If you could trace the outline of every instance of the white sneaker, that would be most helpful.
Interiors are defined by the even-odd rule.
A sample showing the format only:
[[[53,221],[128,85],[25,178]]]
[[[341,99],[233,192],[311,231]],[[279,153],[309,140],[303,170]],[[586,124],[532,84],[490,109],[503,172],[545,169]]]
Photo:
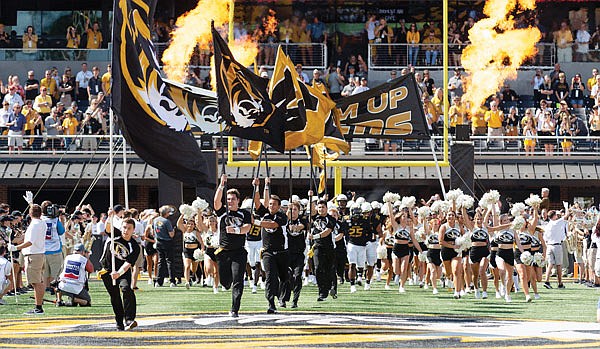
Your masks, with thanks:
[[[394,282],[397,286],[399,283],[400,277],[397,275],[394,277]]]
[[[406,292],[404,288],[405,287],[400,286],[399,289],[399,293],[405,293]]]
[[[423,288],[427,290],[429,287],[429,286],[426,282],[423,287]]]
[[[221,286],[221,291],[224,292],[228,290],[223,286]]]
[[[356,285],[351,285],[350,288],[350,292],[352,293],[356,293],[357,291]]]
[[[537,300],[538,300],[542,297],[538,294],[536,292],[534,295],[534,299]]]
[[[170,286],[171,288],[175,288],[178,286],[174,283],[171,283]]]
[[[210,275],[207,279],[207,286],[214,286],[214,278],[211,276]]]
[[[376,281],[381,281],[381,272],[378,270],[376,273]]]
[[[371,287],[370,283],[366,283],[364,286],[364,290],[367,291],[371,289]]]
[[[526,295],[526,302],[529,303],[533,300],[532,299],[530,295]]]
[[[147,285],[153,285],[153,281],[152,278],[149,278],[147,283],[149,284]]]
[[[488,297],[487,293],[488,292],[484,291],[483,290],[481,298],[483,299],[487,299]]]
[[[413,284],[414,286],[413,278],[408,278],[408,285],[412,286]]]
[[[390,290],[390,285],[386,284],[384,288],[386,290]]]
[[[453,295],[453,296],[455,299],[459,299],[460,297],[460,293],[455,291]]]
[[[186,289],[190,289],[190,284],[191,283],[187,282],[185,284]]]
[[[446,287],[451,289],[454,288],[454,285],[452,280],[447,279],[446,282]]]
[[[213,287],[213,292],[214,294],[218,294],[219,292],[218,287]]]
[[[500,290],[500,294],[503,298],[506,295],[505,288],[503,284],[501,284],[499,288]]]
[[[265,288],[265,282],[261,280],[260,283],[260,287],[263,291]]]
[[[308,286],[309,281],[308,280],[306,277],[303,281],[303,286]]]
[[[463,297],[467,294],[466,293],[464,289],[460,291],[459,294],[462,298]]]
[[[481,295],[480,296],[480,292],[479,289],[475,289],[475,295],[474,293],[475,299],[479,299]]]
[[[357,276],[356,282],[358,285],[362,284],[362,278],[360,275],[358,278]]]
[[[258,293],[257,292],[257,287],[256,285],[252,285],[251,287],[252,291],[250,291],[254,294]]]
[[[499,291],[496,291],[496,299],[498,299],[502,298],[502,297]]]
[[[433,288],[432,294],[435,295],[439,294],[438,293],[438,292],[437,288]]]
[[[507,294],[505,296],[505,301],[508,303],[512,302],[511,296]]]

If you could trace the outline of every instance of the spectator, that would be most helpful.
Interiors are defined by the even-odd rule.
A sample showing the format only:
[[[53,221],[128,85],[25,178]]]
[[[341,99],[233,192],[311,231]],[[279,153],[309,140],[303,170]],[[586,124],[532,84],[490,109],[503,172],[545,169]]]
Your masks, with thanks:
[[[368,82],[366,78],[361,78],[360,83],[360,85],[355,88],[352,93],[352,95],[355,95],[369,90],[369,87],[367,86]]]
[[[556,63],[554,64],[554,68],[553,70],[549,75],[553,84],[558,80],[560,72],[561,73],[565,73],[561,70],[560,63]]]
[[[296,71],[301,79],[304,83],[308,84],[310,80],[309,80],[308,76],[302,69],[302,64],[297,64],[296,67]]]
[[[35,34],[33,26],[28,26],[22,38],[23,46],[23,52],[26,53],[35,53],[37,48],[38,36]]]
[[[92,72],[88,70],[87,63],[82,63],[81,67],[83,67],[81,71],[77,73],[76,78],[76,96],[78,101],[78,105],[80,109],[86,109],[89,105],[88,85],[90,80],[93,76]]]
[[[62,129],[61,122],[57,112],[56,107],[51,110],[50,116],[46,117],[45,121],[45,125],[47,136],[46,145],[46,149],[51,150],[54,154],[56,150],[60,148],[60,139],[57,137],[60,133]]]
[[[356,76],[357,78],[355,66],[354,65],[350,65],[349,67],[348,65],[348,75],[347,73],[346,78],[349,80],[353,80]]]
[[[537,15],[534,21],[534,27],[535,27],[539,30],[541,34],[541,38],[537,45],[536,44],[537,52],[535,65],[541,66],[545,65],[544,62],[544,57],[547,40],[548,36],[546,27],[541,24],[539,19]]]
[[[74,306],[78,304],[81,306],[91,306],[91,297],[86,287],[87,277],[87,273],[95,272],[93,266],[89,259],[90,253],[81,242],[73,247],[73,253],[65,258],[64,263],[64,268],[60,276],[60,281],[58,285],[57,300],[57,306]],[[71,299],[67,302],[63,302],[62,298],[63,294]]]
[[[112,68],[111,64],[108,64],[106,73],[103,74],[101,79],[102,83],[102,90],[104,94],[104,98],[107,105],[110,106],[113,104],[111,103],[112,97],[112,93],[111,95],[112,87]]]
[[[585,85],[581,79],[581,75],[577,72],[572,79],[570,90],[570,100],[572,108],[582,108],[584,105],[584,101]]]
[[[540,88],[540,96],[542,102],[543,100],[546,104],[550,105],[555,101],[555,97],[554,88],[551,78],[548,74],[544,76],[544,81]]]
[[[568,63],[572,62],[572,45],[574,41],[572,34],[566,19],[560,22],[560,29],[554,33],[554,40],[557,47],[557,61],[561,63],[564,62]]]
[[[170,283],[170,287],[176,287],[176,281],[173,266],[175,256],[174,255],[174,248],[173,239],[175,235],[174,229],[172,224],[167,217],[173,214],[173,209],[169,206],[162,206],[159,210],[160,217],[157,217],[153,222],[153,228],[157,242],[156,245],[159,255],[158,270],[158,278],[155,282],[155,287],[163,286],[164,278],[169,277]]]
[[[591,91],[594,85],[596,85],[597,81],[596,77],[598,76],[598,70],[597,68],[593,68],[592,71],[592,76],[586,80],[586,88]]]
[[[99,23],[95,21],[90,29],[90,19],[87,17],[85,25],[85,31],[87,35],[87,42],[86,49],[97,49],[101,48],[103,39],[102,34],[99,29]]]
[[[588,56],[589,52],[589,45],[591,40],[591,36],[587,29],[588,29],[587,24],[588,23],[582,22],[580,29],[577,32],[574,47],[575,45],[575,61],[582,62],[587,62],[589,58]]]
[[[407,42],[409,46],[408,49],[408,65],[415,66],[417,65],[417,61],[419,49],[419,44],[421,40],[420,35],[416,27],[416,23],[412,23],[407,34]]]
[[[194,70],[190,68],[187,73],[185,78],[184,83],[185,84],[193,86],[200,87],[202,86],[202,80],[195,74]]]
[[[436,108],[438,115],[442,115],[442,113],[444,109],[443,105],[444,103],[444,92],[442,88],[436,88],[434,91],[433,99],[432,97],[431,101],[434,105]]]
[[[437,65],[437,57],[439,52],[441,41],[437,36],[436,38],[435,32],[429,29],[429,34],[423,41],[425,52],[425,65]]]
[[[555,82],[553,88],[556,102],[560,103],[560,102],[564,101],[566,102],[569,95],[569,85],[567,81],[566,82],[566,77],[565,73],[559,73],[559,76],[558,81]]]
[[[341,96],[343,97],[347,97],[353,94],[353,92],[356,87],[356,79],[354,78],[349,78],[349,84],[348,84],[342,89]]]
[[[592,111],[589,117],[589,124],[590,136],[596,137],[600,137],[600,116],[599,107],[598,105],[594,105],[592,109]],[[597,139],[593,139],[592,142],[592,149],[595,149],[598,145],[599,140]],[[2,112],[3,111],[0,111],[0,116]]]
[[[519,115],[518,117],[517,113],[517,109],[515,106],[511,106],[509,110],[509,112],[508,116],[506,116],[504,123],[506,127],[505,131],[505,135],[508,136],[518,136]],[[510,142],[510,139],[506,140]]]
[[[8,94],[5,95],[3,101],[8,102],[10,106],[11,110],[16,104],[20,106],[24,104],[22,97],[17,93],[16,94],[17,89],[15,85],[8,87]]]
[[[10,155],[14,150],[16,146],[18,153],[22,152],[23,142],[24,129],[26,122],[26,118],[21,112],[22,108],[20,104],[14,104],[12,107],[13,112],[9,116],[9,121],[5,124],[9,127],[8,136],[8,149]]]
[[[20,83],[19,78],[17,75],[11,75],[13,76],[9,76],[9,87],[13,85],[16,89],[16,93],[20,95],[23,100],[25,99],[25,91],[23,87]]]
[[[327,78],[330,88],[330,96],[334,101],[339,99],[341,96],[341,91],[345,84],[345,79],[341,72],[340,66],[337,66],[334,71],[330,72]]]
[[[36,78],[35,80],[34,72],[35,71],[32,70],[28,71],[28,79],[26,80],[24,88],[25,92],[25,99],[28,100],[34,100],[39,93],[39,89],[40,83]]]
[[[68,75],[64,74],[61,82],[58,87],[60,97],[60,101],[65,105],[70,105],[75,99],[75,87],[72,83]]]
[[[4,101],[2,102],[3,106],[0,110],[0,135],[4,135],[7,132],[8,128],[7,124],[9,121],[9,117],[11,113],[10,104],[8,101]]]
[[[302,19],[296,33],[297,36],[294,38],[294,42],[300,43],[299,48],[302,64],[307,65],[312,65],[312,54],[311,45],[306,43],[311,43],[310,33],[308,29],[308,24],[306,19]]]
[[[426,92],[426,87],[422,77],[421,73],[417,72],[415,74],[414,73],[415,79],[420,96],[421,95],[425,92]]]
[[[390,71],[390,78],[386,81],[389,82],[393,80],[396,79],[397,75],[397,72],[395,70],[391,70],[393,71]]]
[[[573,141],[571,137],[574,135],[574,131],[571,125],[569,116],[567,115],[562,117],[559,129],[558,130],[559,136],[564,137],[560,143],[562,148],[563,153],[566,155],[570,155],[571,150],[573,145]]]
[[[367,35],[368,43],[374,43],[375,41],[375,36],[376,38],[375,31],[376,29],[378,24],[376,20],[376,15],[371,13],[368,17],[367,21],[365,24],[365,30]]]
[[[526,156],[533,156],[535,149],[536,143],[537,131],[534,125],[534,121],[533,117],[527,117],[525,125],[522,131],[522,135],[525,136],[524,143],[523,141]],[[527,110],[525,115],[531,114],[531,110]]]
[[[5,27],[4,24],[0,23],[0,48],[7,48],[11,46],[11,42],[9,34],[5,31]]]
[[[314,16],[312,24],[308,25],[308,29],[310,33],[311,41],[313,43],[321,43],[326,44],[328,35],[327,29],[325,23],[321,22],[318,16]]]
[[[76,28],[73,26],[68,26],[66,36],[67,43],[66,46],[67,48],[78,49],[80,46],[81,38],[79,33],[78,35]]]
[[[461,97],[456,96],[452,98],[453,105],[449,107],[448,113],[449,123],[449,131],[451,134],[455,134],[456,126],[459,125],[468,125],[469,117],[466,106],[461,102]]]
[[[82,132],[84,136],[91,136],[89,137],[84,137],[82,141],[82,148],[85,150],[92,151],[96,150],[97,146],[97,140],[94,136],[98,135],[100,130],[102,129],[100,122],[97,119],[90,111],[86,111],[84,119],[81,124]],[[92,106],[97,105],[97,101],[92,99]],[[96,114],[101,110],[96,107]]]
[[[90,101],[98,98],[98,94],[103,91],[102,90],[102,82],[99,73],[99,69],[96,65],[92,69],[92,77],[89,79],[87,88],[87,92]]]
[[[407,51],[406,47],[407,41],[407,33],[408,31],[406,27],[405,19],[402,17],[396,27],[393,43],[400,44],[399,46],[394,45],[392,48],[392,51],[394,55],[394,64],[398,66],[404,63],[403,58],[407,56]]]
[[[46,70],[45,73],[45,77],[41,79],[40,84],[40,88],[46,87],[45,88],[47,89],[47,93],[52,99],[53,104],[57,102],[56,101],[55,99],[57,95],[58,97],[57,91],[58,93],[58,87],[56,81],[52,76],[52,74],[51,70]]]
[[[65,140],[65,148],[69,150],[76,150],[76,145],[73,141],[72,135],[73,136],[77,135],[77,129],[79,125],[78,120],[74,117],[72,109],[65,110],[64,117],[65,115],[62,125],[63,134],[70,137],[65,137],[64,142]]]
[[[503,129],[502,125],[504,121],[504,116],[502,111],[498,109],[498,105],[497,101],[492,101],[490,104],[490,110],[486,112],[484,117],[488,127],[488,135],[487,148],[489,148],[492,141],[493,141],[491,137],[496,137],[503,136]],[[504,140],[501,139],[500,142],[501,147],[504,148],[505,146]]]
[[[362,79],[363,78],[367,78],[368,76],[368,67],[366,63],[360,54],[357,57],[358,68],[359,68],[357,73],[355,74],[358,76]]]
[[[533,88],[534,98],[535,102],[539,102],[540,101],[542,97],[540,91],[544,83],[544,78],[542,72],[542,70],[538,68],[535,73],[531,81],[531,84]]]
[[[392,29],[387,23],[385,18],[381,18],[375,30],[375,42],[380,43],[387,44],[387,49],[383,45],[383,49],[379,51],[376,57],[377,61],[380,65],[392,65],[391,57],[392,59],[392,49],[391,45],[393,38],[394,34]],[[375,46],[372,53],[375,54]]]
[[[350,75],[350,68],[353,68],[356,73],[356,68],[358,64],[356,57],[356,55],[352,54],[349,58],[344,67],[344,73],[346,77],[349,77]]]
[[[501,96],[502,103],[504,104],[507,102],[515,102],[519,100],[519,97],[517,93],[512,89],[511,89],[509,84],[505,82],[503,88],[502,92],[500,96]]]
[[[582,119],[582,118],[575,114],[571,114],[570,117],[570,122],[572,126],[573,130],[575,136],[583,138],[583,137],[587,137],[589,134],[588,128],[586,124]]]
[[[318,90],[324,95],[328,97],[329,97],[329,93],[328,88],[325,82],[321,77],[321,73],[320,70],[316,69],[313,72],[313,80],[311,81],[311,85]]]
[[[448,85],[448,89],[450,92],[450,98],[454,99],[454,97],[461,97],[464,93],[463,84],[461,74],[461,72],[459,68],[455,68],[454,71],[454,76],[449,79]]]
[[[548,109],[542,113],[542,118],[538,120],[538,135],[548,137],[555,136],[556,124],[553,117],[552,118],[552,114]],[[544,144],[545,155],[550,156],[554,153],[555,141],[551,137],[549,139],[541,139],[540,142],[543,146]]]
[[[28,100],[24,104],[22,111],[23,115],[25,116],[27,121],[25,127],[25,134],[32,137],[26,141],[30,147],[31,147],[35,150],[41,149],[43,132],[44,120],[40,114],[33,107],[32,101]]]
[[[433,96],[435,88],[435,84],[434,80],[430,77],[430,73],[427,69],[423,71],[423,81],[425,85],[426,89],[426,92],[430,95],[428,96]]]
[[[40,95],[36,96],[34,102],[33,107],[41,116],[45,118],[50,115],[51,108],[53,107],[52,98],[48,95],[48,91],[47,87],[43,86],[40,90]]]

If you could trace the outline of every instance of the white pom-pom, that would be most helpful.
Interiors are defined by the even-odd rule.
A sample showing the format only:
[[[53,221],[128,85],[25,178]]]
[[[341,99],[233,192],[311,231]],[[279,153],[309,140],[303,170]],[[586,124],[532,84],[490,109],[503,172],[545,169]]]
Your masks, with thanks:
[[[487,209],[490,205],[490,197],[489,193],[484,193],[481,198],[479,202],[479,206],[485,209]]]
[[[460,236],[455,239],[455,245],[456,245],[460,246],[454,250],[458,253],[460,253],[462,251],[462,247],[465,242],[465,238],[464,236]]]
[[[182,204],[179,208],[180,213],[182,214],[184,218],[188,219],[193,217],[196,212],[196,210],[191,206],[186,204]]]
[[[418,216],[424,219],[428,217],[429,216],[431,212],[431,208],[428,206],[422,206],[417,210],[418,214]]]
[[[512,223],[512,229],[516,230],[520,230],[525,224],[525,220],[522,216],[518,216],[516,217],[515,217]]]
[[[383,197],[383,202],[387,203],[388,202],[393,203],[399,200],[400,199],[400,195],[395,193],[387,192],[385,193]]]
[[[193,256],[195,260],[203,260],[204,258],[204,253],[201,249],[197,248],[199,249],[194,250]]]
[[[208,202],[203,199],[202,199],[199,197],[198,197],[192,202],[192,206],[195,210],[199,210],[202,211],[209,207],[209,206]]]
[[[520,258],[521,262],[526,265],[530,265],[533,263],[534,259],[533,255],[528,251],[524,251],[521,255]]]
[[[539,252],[535,252],[533,256],[533,264],[534,262],[537,266],[541,267],[542,265],[543,259],[543,255]]]
[[[446,212],[445,213],[449,212],[452,208],[452,203],[449,201],[441,201],[441,208],[442,212]]]
[[[366,201],[364,197],[360,197],[356,199],[356,203],[362,204],[363,203]]]
[[[462,194],[463,196],[463,191],[460,189],[455,189],[448,191],[448,193],[446,195],[446,199],[450,201],[456,201]]]
[[[423,251],[418,254],[418,260],[421,262],[427,262],[427,253]]]
[[[378,245],[377,250],[377,255],[378,259],[382,259],[383,260],[387,258],[387,249],[385,245]]]
[[[401,198],[401,207],[406,207],[410,209],[411,209],[415,206],[416,202],[416,198],[414,196],[410,196],[406,197],[406,196]]]
[[[380,210],[380,214],[386,216],[390,216],[390,213],[388,209],[388,205],[386,204],[387,205],[383,205]]]
[[[393,202],[393,207],[398,208],[399,208],[403,205],[402,204],[400,200],[397,200]]]
[[[426,234],[423,226],[421,226],[417,231],[415,234],[415,237],[416,241],[420,243],[425,241],[426,237]]]
[[[442,212],[442,202],[441,200],[437,200],[433,202],[430,207],[430,211],[434,213],[438,213]]]
[[[490,203],[493,204],[497,203],[500,199],[500,193],[496,190],[490,190],[489,194],[490,196]]]
[[[521,216],[522,214],[526,209],[527,208],[525,204],[520,202],[518,202],[513,205],[511,209],[511,215],[514,217]]]
[[[532,195],[527,199],[526,198],[525,203],[530,206],[533,207],[539,207],[539,204],[540,206],[542,200],[541,199],[538,195]]]
[[[457,206],[459,207],[463,207],[466,209],[471,209],[474,205],[474,198],[469,195],[463,194],[464,195],[460,195],[457,200]]]

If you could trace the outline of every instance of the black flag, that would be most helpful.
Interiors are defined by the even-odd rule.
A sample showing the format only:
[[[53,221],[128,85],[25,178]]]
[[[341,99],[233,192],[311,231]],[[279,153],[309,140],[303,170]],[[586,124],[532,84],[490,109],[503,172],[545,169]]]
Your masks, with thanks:
[[[415,80],[413,74],[408,74],[373,88],[367,91],[345,98],[338,102],[337,106],[340,110],[341,115],[340,120],[342,131],[346,139],[361,138],[393,138],[430,139],[430,134]]]
[[[267,90],[268,80],[260,77],[236,61],[227,45],[220,35],[213,27],[212,31],[214,51],[217,93],[219,113],[227,125],[226,130],[228,134],[250,140],[261,141],[269,145],[279,152],[283,152],[285,147],[285,136],[283,126],[283,115],[270,100]]]
[[[191,133],[188,121],[172,98],[169,87],[161,77],[153,50],[148,21],[150,13],[154,7],[154,0],[117,0],[114,11],[113,44],[113,110],[117,115],[126,139],[135,151],[144,161],[175,179],[190,185],[212,187],[215,183],[208,183],[207,166],[197,142]]]

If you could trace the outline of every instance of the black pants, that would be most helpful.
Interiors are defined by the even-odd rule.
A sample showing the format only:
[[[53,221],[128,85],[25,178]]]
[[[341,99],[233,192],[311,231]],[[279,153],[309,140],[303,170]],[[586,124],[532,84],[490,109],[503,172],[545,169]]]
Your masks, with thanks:
[[[314,249],[314,254],[313,258],[315,269],[315,273],[320,297],[324,299],[326,298],[335,281],[335,267],[334,263],[335,259],[334,251],[331,247],[316,246]]]
[[[220,282],[226,289],[232,288],[232,301],[231,312],[239,312],[244,285],[244,274],[247,261],[247,252],[244,248],[238,250],[223,250],[217,254],[217,260]]]
[[[168,276],[171,283],[175,283],[174,262],[174,258],[175,254],[174,245],[172,241],[158,241],[157,246],[157,250],[159,255],[158,268],[158,279],[157,281],[160,286],[163,286],[164,278]]]
[[[347,250],[345,245],[341,242],[336,244],[335,251],[335,271],[338,276],[343,284],[345,273],[345,269],[348,262],[347,257]],[[336,281],[335,286],[337,290],[337,283]]]
[[[105,287],[109,294],[115,318],[117,324],[121,324],[135,320],[136,314],[136,297],[134,292],[132,289],[130,284],[132,276],[131,271],[129,270],[116,280],[116,285],[113,285],[113,282],[110,273],[106,273],[101,276]],[[123,294],[122,299],[121,298],[121,293]]]
[[[304,269],[304,265],[305,255],[302,253],[291,252],[293,253],[289,253],[289,266],[288,270],[289,274],[289,282],[285,284],[281,291],[281,296],[285,302],[290,301],[292,290],[294,294],[293,299],[293,303],[297,303],[299,299],[300,294],[302,287],[302,274]]]
[[[287,251],[263,251],[262,256],[262,265],[265,271],[266,280],[265,283],[265,295],[270,307],[275,307],[274,300],[276,296],[281,300],[284,300],[285,296],[281,293],[290,288],[288,287],[289,278],[288,268],[289,264],[289,255]]]

